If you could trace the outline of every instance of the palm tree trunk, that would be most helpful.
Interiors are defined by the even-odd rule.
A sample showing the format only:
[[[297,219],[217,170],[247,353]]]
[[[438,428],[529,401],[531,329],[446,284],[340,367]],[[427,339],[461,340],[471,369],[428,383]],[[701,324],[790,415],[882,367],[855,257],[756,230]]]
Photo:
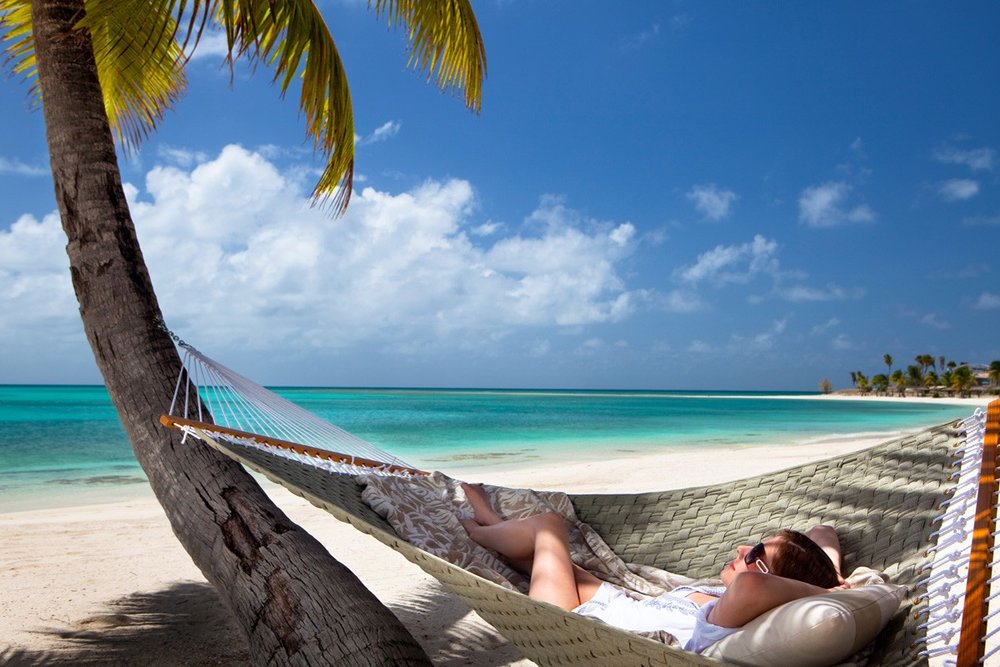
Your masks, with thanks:
[[[310,535],[289,520],[240,466],[206,447],[182,443],[158,424],[158,415],[169,403],[181,361],[167,334],[157,326],[160,311],[140,249],[123,190],[113,140],[106,115],[89,34],[71,29],[84,13],[84,0],[31,0],[34,35],[55,195],[66,235],[71,274],[85,331],[106,385],[138,459],[177,536],[194,561],[226,601],[249,637],[251,657],[256,664],[429,664],[425,653],[396,618]]]

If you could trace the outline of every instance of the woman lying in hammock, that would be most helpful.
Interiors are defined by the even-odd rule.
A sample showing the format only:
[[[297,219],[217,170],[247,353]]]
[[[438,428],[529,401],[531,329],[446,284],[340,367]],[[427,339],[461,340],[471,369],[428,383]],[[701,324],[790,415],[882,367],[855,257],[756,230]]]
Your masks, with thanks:
[[[567,525],[562,517],[552,512],[506,521],[493,509],[481,485],[462,484],[474,512],[474,519],[459,519],[473,541],[502,555],[513,567],[530,576],[529,596],[574,612],[599,619],[611,625],[634,632],[665,631],[674,636],[685,650],[700,652],[758,616],[786,602],[846,586],[840,574],[840,548],[835,530],[828,526],[816,526],[804,534],[789,530],[781,531],[755,545],[737,545],[734,558],[721,570],[722,587],[682,586],[652,599],[636,600],[617,587],[599,579],[571,562]]]

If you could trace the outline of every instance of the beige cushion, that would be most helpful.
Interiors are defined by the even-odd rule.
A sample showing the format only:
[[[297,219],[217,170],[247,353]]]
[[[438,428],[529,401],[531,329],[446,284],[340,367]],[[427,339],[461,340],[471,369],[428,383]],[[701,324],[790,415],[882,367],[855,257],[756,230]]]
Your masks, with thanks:
[[[819,667],[837,664],[858,652],[871,642],[894,615],[906,593],[906,587],[883,583],[831,592],[790,602],[760,616],[735,633],[711,646],[702,654],[733,664],[758,667],[768,666],[781,667]]]

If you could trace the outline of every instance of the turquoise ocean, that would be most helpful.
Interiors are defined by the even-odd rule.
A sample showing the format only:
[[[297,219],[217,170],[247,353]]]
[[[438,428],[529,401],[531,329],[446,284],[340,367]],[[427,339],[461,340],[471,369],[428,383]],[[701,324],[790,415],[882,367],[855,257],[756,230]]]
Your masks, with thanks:
[[[755,392],[704,392],[279,388],[275,392],[420,468],[447,470],[451,467],[520,466],[560,458],[595,459],[680,447],[716,448],[735,445],[794,444],[800,442],[896,434],[920,429],[971,414],[973,406],[898,402],[815,400],[802,395]],[[110,491],[146,483],[103,386],[0,385],[0,513],[33,505],[64,505],[103,499]]]

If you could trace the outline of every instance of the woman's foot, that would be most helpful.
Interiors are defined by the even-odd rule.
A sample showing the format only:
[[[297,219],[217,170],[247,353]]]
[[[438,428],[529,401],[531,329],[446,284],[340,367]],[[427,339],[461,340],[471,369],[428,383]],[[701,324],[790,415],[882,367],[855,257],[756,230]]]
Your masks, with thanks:
[[[459,522],[466,531],[471,537],[473,535],[473,531],[477,529],[482,527],[475,519],[469,518],[458,518]]]
[[[473,509],[474,517],[475,522],[482,526],[486,526],[500,523],[504,520],[492,507],[488,497],[482,485],[478,484],[471,484],[462,482],[461,486],[465,493],[466,498]]]

